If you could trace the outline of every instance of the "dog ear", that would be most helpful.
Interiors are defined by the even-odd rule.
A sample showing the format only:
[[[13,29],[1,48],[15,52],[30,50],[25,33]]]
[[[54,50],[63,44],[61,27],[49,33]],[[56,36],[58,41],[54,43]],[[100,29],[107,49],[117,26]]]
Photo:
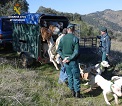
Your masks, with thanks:
[[[110,79],[113,81],[117,81],[115,80],[121,79],[117,76],[114,76]]]

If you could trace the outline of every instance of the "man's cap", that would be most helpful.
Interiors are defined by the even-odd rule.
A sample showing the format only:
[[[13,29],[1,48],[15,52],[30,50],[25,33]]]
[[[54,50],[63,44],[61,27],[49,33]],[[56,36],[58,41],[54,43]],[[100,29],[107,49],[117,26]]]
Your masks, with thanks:
[[[107,32],[107,28],[106,27],[102,27],[99,29],[103,32]]]
[[[66,27],[69,28],[74,28],[74,25],[72,24],[70,24]]]
[[[67,28],[64,28],[62,32],[64,34],[68,33],[67,32]]]

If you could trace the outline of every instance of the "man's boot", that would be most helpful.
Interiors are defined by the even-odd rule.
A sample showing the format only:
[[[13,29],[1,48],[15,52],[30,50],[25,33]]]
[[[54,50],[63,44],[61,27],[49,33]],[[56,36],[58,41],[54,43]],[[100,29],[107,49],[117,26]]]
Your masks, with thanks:
[[[76,98],[80,98],[81,96],[80,95],[80,91],[77,91],[75,95]]]

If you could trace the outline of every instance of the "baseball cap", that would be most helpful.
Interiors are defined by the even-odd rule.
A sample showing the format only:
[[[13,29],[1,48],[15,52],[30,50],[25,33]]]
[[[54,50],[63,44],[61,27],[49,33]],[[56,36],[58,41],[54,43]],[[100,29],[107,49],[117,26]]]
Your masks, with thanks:
[[[103,32],[107,32],[107,28],[106,27],[102,27],[99,29]]]
[[[69,28],[74,28],[74,25],[72,24],[70,24],[66,27]]]

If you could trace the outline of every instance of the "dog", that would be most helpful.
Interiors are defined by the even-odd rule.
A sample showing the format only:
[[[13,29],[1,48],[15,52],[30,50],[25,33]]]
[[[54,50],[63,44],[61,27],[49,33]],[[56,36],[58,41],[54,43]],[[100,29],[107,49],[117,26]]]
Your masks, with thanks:
[[[98,73],[100,76],[103,71],[104,73],[104,69],[106,66],[106,68],[110,67],[110,66],[107,61],[102,61],[102,62],[95,65],[96,66],[91,66],[87,68],[87,66],[83,64],[80,64],[79,62],[79,67],[81,75],[81,76],[85,73],[90,73],[90,72],[94,73]]]
[[[41,27],[40,31],[41,33],[42,39],[43,41],[47,40],[48,41],[51,37],[53,35],[52,31],[45,27]]]
[[[109,93],[113,93],[114,99],[115,99],[115,103],[118,104],[118,95],[119,97],[122,96],[122,94],[121,87],[116,83],[114,83],[103,78],[101,75],[97,74],[95,77],[95,83],[99,86],[100,86],[103,91],[103,93],[104,99],[107,105],[111,105],[107,98],[107,94]]]
[[[57,39],[56,40],[55,47],[56,51],[58,48],[59,42],[60,44],[60,40],[65,34],[64,33],[60,33]],[[56,54],[55,59],[56,57],[56,61],[59,65],[60,62],[61,66],[63,66],[63,63],[61,59],[60,60],[60,55],[58,54]],[[65,30],[65,29],[64,28],[64,30]]]
[[[61,59],[59,54],[57,53],[56,52],[57,48],[58,49],[59,42],[60,44],[60,39],[67,33],[67,29],[65,27],[62,32],[63,33],[59,33],[58,35],[58,31],[60,30],[55,29],[57,30],[58,38],[56,39],[55,46],[54,44],[52,48],[51,46],[51,52],[54,56],[55,60],[56,63],[61,65],[62,67],[63,65],[62,59]]]
[[[49,31],[50,29],[53,34],[54,35],[58,35],[58,34],[60,31],[61,30],[57,27],[53,25],[50,25],[49,27]]]
[[[96,86],[95,81],[95,77],[98,73],[100,76],[103,71],[104,73],[104,68],[107,67],[108,68],[110,66],[107,61],[102,61],[102,62],[95,65],[96,66],[91,66],[87,68],[86,65],[82,64],[79,63],[79,67],[81,76],[82,79],[88,81],[86,84],[83,85],[90,85],[90,87],[91,91],[93,87]]]
[[[53,39],[52,35],[57,33],[58,35],[58,31],[59,31],[57,27],[54,27],[52,24],[51,26],[50,24],[49,29],[45,27],[43,27],[40,29],[41,33],[41,34],[43,41],[47,40],[48,46],[48,50],[47,48],[48,52],[48,53],[50,60],[54,65],[57,71],[58,70],[59,70],[58,66],[55,60],[55,56],[53,55],[52,51],[51,51],[55,44],[54,40]]]
[[[86,65],[84,64],[79,63],[79,66],[81,77],[83,80],[89,80],[88,75],[89,77],[89,72],[91,71],[88,71],[88,69]]]
[[[79,67],[80,71],[81,79],[86,81],[88,82],[83,85],[90,85],[90,90],[92,90],[95,85],[95,78],[94,78],[97,73],[94,69],[94,67],[88,67],[87,69],[87,66],[83,64],[79,63]]]

